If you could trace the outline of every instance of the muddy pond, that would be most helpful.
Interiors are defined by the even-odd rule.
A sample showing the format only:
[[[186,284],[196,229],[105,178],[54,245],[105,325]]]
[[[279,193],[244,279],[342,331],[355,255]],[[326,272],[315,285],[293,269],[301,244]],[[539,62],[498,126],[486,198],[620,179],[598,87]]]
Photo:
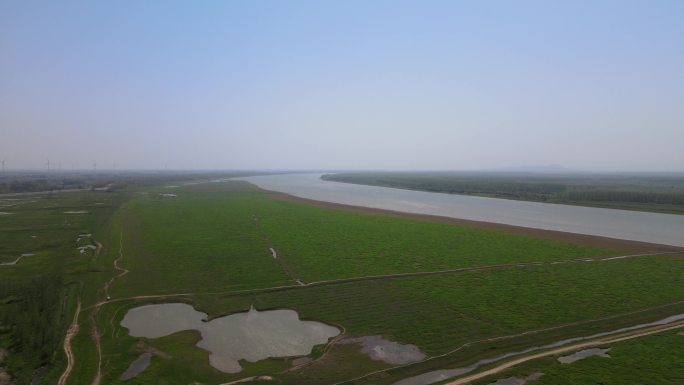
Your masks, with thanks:
[[[130,309],[121,321],[121,325],[129,329],[129,334],[134,337],[158,338],[185,330],[198,330],[202,337],[197,346],[210,352],[209,360],[212,367],[227,373],[236,373],[241,371],[240,360],[255,362],[271,357],[288,357],[309,355],[314,346],[327,343],[329,339],[340,334],[340,329],[320,322],[300,320],[297,312],[289,309],[258,311],[253,308],[246,312],[233,314],[207,321],[207,314],[198,311],[188,304],[178,303],[169,303],[142,306]]]
[[[607,348],[606,349],[600,348],[591,348],[576,352],[572,354],[564,356],[558,358],[558,361],[561,363],[567,364],[575,362],[579,360],[593,356],[603,357],[606,358],[610,358],[610,356],[606,353],[611,349]]]

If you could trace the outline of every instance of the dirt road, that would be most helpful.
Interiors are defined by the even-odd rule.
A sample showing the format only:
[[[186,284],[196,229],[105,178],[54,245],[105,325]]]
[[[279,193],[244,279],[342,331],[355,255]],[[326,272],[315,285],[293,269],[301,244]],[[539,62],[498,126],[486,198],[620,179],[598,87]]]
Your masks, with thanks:
[[[63,348],[65,353],[67,357],[67,365],[64,371],[60,377],[57,385],[65,385],[73,368],[74,364],[74,356],[71,347],[71,343],[74,336],[78,333],[79,329],[78,319],[81,309],[81,303],[79,297],[77,304],[77,308],[74,315],[72,322],[67,331],[64,341]]]
[[[123,231],[121,231],[120,236],[119,254],[117,258],[114,262],[114,268],[118,271],[120,271],[120,273],[111,278],[104,286],[103,289],[107,300],[110,298],[109,293],[109,288],[112,283],[117,279],[129,273],[129,270],[119,266],[119,262],[123,259],[123,245],[122,241],[123,237]],[[95,306],[98,307],[100,306],[105,302],[100,302]]]
[[[536,359],[570,352],[587,348],[605,345],[631,339],[637,338],[680,328],[684,328],[684,320],[673,324],[662,325],[634,331],[613,336],[602,337],[592,340],[553,349],[513,359],[500,364],[493,368],[449,382],[444,385],[462,385],[467,384],[473,381],[497,374],[516,365]]]
[[[119,266],[119,262],[123,259],[123,232],[121,229],[119,241],[119,249],[118,256],[114,261],[113,265],[115,269],[120,272],[103,285],[103,289],[105,296],[105,301],[98,302],[95,307],[91,318],[93,323],[91,333],[98,355],[98,366],[96,374],[91,383],[91,385],[100,385],[102,376],[101,368],[102,362],[101,341],[101,337],[97,328],[97,323],[96,318],[100,308],[104,304],[109,300],[109,288],[115,280],[129,273],[129,270]]]
[[[174,293],[154,295],[143,295],[121,298],[99,302],[86,309],[99,307],[108,302],[117,302],[142,299],[158,299],[199,295],[238,295],[297,289],[309,287],[342,284],[361,281],[393,279],[418,276],[451,274],[456,273],[515,268],[522,268],[549,265],[556,265],[569,263],[610,261],[645,256],[656,256],[684,254],[682,251],[655,252],[647,253],[597,257],[584,257],[562,260],[555,260],[500,264],[458,268],[442,270],[413,272],[343,278],[305,283],[295,278],[296,285],[284,285],[264,288],[211,292],[196,292]],[[113,280],[127,274],[128,270],[118,267],[115,261],[115,267],[123,272],[119,275],[113,278],[107,285]]]

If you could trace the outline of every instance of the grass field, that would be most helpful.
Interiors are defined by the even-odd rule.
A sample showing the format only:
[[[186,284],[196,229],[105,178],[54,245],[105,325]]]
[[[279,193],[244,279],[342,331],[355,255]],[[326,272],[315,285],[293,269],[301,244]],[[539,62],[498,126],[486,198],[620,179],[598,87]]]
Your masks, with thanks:
[[[29,203],[23,221],[3,222],[2,258],[25,252],[30,243],[5,233],[16,231],[37,232],[42,221],[53,240],[34,250],[45,254],[47,259],[28,259],[0,273],[25,281],[53,268],[61,271],[65,302],[56,316],[62,336],[80,297],[83,308],[79,320],[81,330],[72,342],[76,363],[67,384],[91,384],[100,366],[103,384],[218,384],[250,376],[271,375],[270,384],[318,384],[345,381],[380,370],[386,370],[353,383],[385,384],[426,371],[458,366],[520,348],[653,320],[684,311],[684,259],[674,256],[649,256],[603,261],[517,266],[526,263],[623,254],[617,251],[487,229],[323,208],[279,199],[244,182],[198,184],[173,189],[154,187],[114,194],[76,193],[54,196],[51,204]],[[357,345],[316,346],[310,364],[292,371],[292,359],[270,359],[245,364],[239,374],[223,374],[209,365],[207,352],[194,346],[201,336],[191,330],[156,339],[134,338],[119,324],[128,309],[147,303],[187,302],[214,318],[255,307],[260,310],[280,308],[296,309],[302,319],[315,320],[338,326],[348,336],[381,335],[395,342],[415,344],[429,356],[427,361],[398,368],[362,355]],[[154,352],[150,367],[134,380],[122,381],[118,378],[142,352]],[[75,251],[77,234],[92,233],[92,241],[103,244],[102,252],[81,256]],[[27,379],[39,360],[18,365],[19,352],[7,359],[14,377]],[[44,380],[53,384],[63,371],[65,359],[59,350]],[[422,276],[390,276],[396,274],[476,267],[483,269]],[[104,303],[103,285],[117,274],[109,289],[112,300]],[[92,336],[95,329],[100,337],[101,359]],[[11,331],[0,334],[0,343],[10,344]],[[66,217],[70,226],[64,224],[64,211],[90,211]],[[119,265],[130,272],[113,268],[120,255]],[[318,284],[300,286],[297,279]],[[174,193],[178,197],[163,197],[160,193]],[[382,275],[366,280],[343,280]],[[276,249],[278,258],[273,258],[270,248]]]
[[[126,237],[127,245],[145,258],[130,258],[131,273],[116,284],[117,295],[180,292],[230,290],[287,284],[287,272],[307,282],[371,275],[437,270],[504,263],[560,259],[611,254],[608,250],[466,227],[322,209],[304,204],[271,199],[269,195],[243,182],[226,184],[199,185],[178,191],[178,198],[161,198],[153,193],[135,196],[127,207]],[[275,248],[280,259],[287,265],[284,270],[272,257],[268,247]]]
[[[270,255],[268,241],[263,239],[259,227],[253,219],[254,209],[262,202],[250,194],[242,192],[244,187],[240,186],[233,190],[229,189],[224,192],[179,193],[179,198],[165,198],[153,193],[136,196],[123,209],[123,219],[125,250],[143,257],[126,259],[126,265],[132,272],[116,282],[112,292],[116,297],[134,295],[186,292],[200,292],[254,288],[287,284],[288,277]]]

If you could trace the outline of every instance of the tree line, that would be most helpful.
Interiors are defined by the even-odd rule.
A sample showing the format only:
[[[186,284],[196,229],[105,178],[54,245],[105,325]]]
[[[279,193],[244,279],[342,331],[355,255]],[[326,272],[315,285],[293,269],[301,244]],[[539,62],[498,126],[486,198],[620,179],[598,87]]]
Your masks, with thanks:
[[[63,286],[61,277],[57,274],[48,274],[42,277],[24,281],[18,281],[0,282],[0,333],[9,334],[10,341],[8,366],[11,371],[15,373],[15,378],[27,378],[37,367],[51,363],[60,344],[63,335],[64,321],[64,301],[62,300]]]
[[[594,183],[578,183],[572,180],[565,182],[559,178],[533,178],[536,180],[527,180],[520,178],[495,176],[487,177],[483,176],[471,177],[411,174],[400,173],[390,174],[361,173],[355,174],[340,174],[324,175],[322,179],[344,182],[456,194],[465,194],[538,201],[606,202],[614,202],[667,205],[684,205],[684,188],[677,186],[651,184],[645,186],[641,180],[640,184],[628,185],[596,180]]]

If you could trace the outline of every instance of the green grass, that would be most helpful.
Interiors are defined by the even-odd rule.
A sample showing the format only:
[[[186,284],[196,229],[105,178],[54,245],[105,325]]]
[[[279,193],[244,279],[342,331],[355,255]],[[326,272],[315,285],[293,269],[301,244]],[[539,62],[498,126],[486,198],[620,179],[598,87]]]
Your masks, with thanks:
[[[116,297],[145,294],[220,291],[292,284],[283,270],[270,254],[267,241],[261,238],[258,226],[252,218],[254,207],[259,205],[260,200],[252,194],[243,192],[239,187],[234,190],[228,189],[221,192],[198,192],[192,193],[181,190],[178,198],[161,198],[153,193],[137,196],[124,209],[123,214],[125,266],[132,271],[115,283],[112,291]]]
[[[573,258],[593,255],[610,254],[610,251],[568,243],[463,226],[349,212],[337,210],[328,210],[303,204],[272,200],[269,205],[261,204],[260,222],[278,251],[305,281],[313,281],[360,276],[422,271],[428,271],[496,264]]]
[[[611,254],[610,251],[562,242],[453,225],[354,213],[277,200],[244,183],[227,183],[176,189],[179,198],[160,198],[153,192],[135,197],[126,209],[125,233],[126,249],[131,250],[127,259],[131,273],[115,284],[117,296],[141,294],[233,290],[292,284],[285,272],[271,256],[268,247],[274,247],[282,261],[288,265],[294,276],[307,282],[372,275],[447,269],[491,264],[572,258],[582,256]]]

